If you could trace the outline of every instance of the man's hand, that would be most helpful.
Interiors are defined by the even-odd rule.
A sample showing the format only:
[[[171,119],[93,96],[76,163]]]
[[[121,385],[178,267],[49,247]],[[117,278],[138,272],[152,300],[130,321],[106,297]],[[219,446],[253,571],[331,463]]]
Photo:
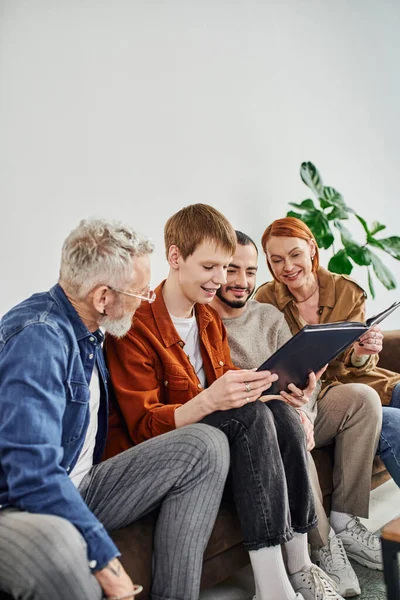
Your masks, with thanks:
[[[376,325],[368,330],[353,346],[353,351],[356,356],[367,356],[377,354],[382,351],[383,345],[383,335],[379,327]]]
[[[130,578],[125,571],[117,558],[113,558],[106,566],[106,567],[94,573],[94,574],[103,590],[106,597],[116,597],[127,594],[135,589],[135,587]],[[132,598],[135,596],[132,593]]]
[[[208,395],[207,401],[210,408],[210,412],[214,412],[218,410],[228,410],[234,408],[238,408],[249,402],[253,402],[260,398],[262,392],[270,388],[273,382],[277,380],[278,376],[267,371],[263,371],[257,372],[253,370],[231,370],[219,378],[203,393]]]
[[[255,370],[231,370],[226,373],[215,381],[206,389],[184,404],[176,408],[174,415],[175,420],[175,424],[177,428],[193,423],[199,422],[205,417],[219,410],[223,411],[235,408],[239,408],[247,403],[251,403],[255,401],[259,398],[264,401],[264,397],[260,398],[263,391],[269,389],[274,381],[278,380],[278,376],[267,371],[256,372]]]
[[[314,432],[314,427],[306,414],[301,410],[297,410],[299,415],[306,435],[307,445],[307,450],[310,451],[315,447]]]
[[[299,389],[292,383],[287,386],[291,392],[291,393],[284,391],[280,391],[280,399],[282,399],[292,406],[296,408],[301,408],[304,404],[308,403],[313,392],[316,386],[318,381],[327,368],[328,365],[326,365],[316,373],[311,372],[309,375],[307,387],[303,390]]]

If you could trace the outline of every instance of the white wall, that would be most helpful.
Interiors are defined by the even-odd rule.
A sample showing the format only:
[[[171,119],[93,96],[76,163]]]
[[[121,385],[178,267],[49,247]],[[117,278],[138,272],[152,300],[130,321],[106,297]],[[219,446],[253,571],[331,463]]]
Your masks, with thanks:
[[[398,235],[397,196],[400,87],[400,3],[396,0],[196,0],[1,0],[0,5],[0,192],[1,203],[0,238],[1,281],[0,314],[31,293],[50,287],[57,278],[61,241],[83,216],[100,215],[129,221],[157,242],[152,283],[156,284],[166,273],[162,244],[162,225],[170,215],[184,205],[199,201],[213,204],[229,217],[233,224],[258,240],[268,222],[287,213],[288,203],[309,196],[297,173],[302,160],[315,161],[327,183],[339,188],[347,202],[369,221],[379,219],[388,225],[388,235]],[[377,300],[369,305],[370,314],[400,297],[400,290],[389,293],[377,282]],[[400,281],[400,264],[388,257],[387,263]],[[387,327],[400,327],[400,314],[392,317]],[[268,277],[263,265],[259,282]],[[354,227],[356,238],[362,229]]]

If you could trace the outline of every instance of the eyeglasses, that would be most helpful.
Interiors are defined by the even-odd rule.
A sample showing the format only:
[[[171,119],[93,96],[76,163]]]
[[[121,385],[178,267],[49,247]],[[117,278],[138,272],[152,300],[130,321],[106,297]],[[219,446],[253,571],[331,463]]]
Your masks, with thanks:
[[[107,286],[109,289],[115,292],[121,293],[128,296],[133,297],[152,303],[155,301],[156,297],[156,293],[149,288],[146,295],[142,295],[128,292],[108,286]]]

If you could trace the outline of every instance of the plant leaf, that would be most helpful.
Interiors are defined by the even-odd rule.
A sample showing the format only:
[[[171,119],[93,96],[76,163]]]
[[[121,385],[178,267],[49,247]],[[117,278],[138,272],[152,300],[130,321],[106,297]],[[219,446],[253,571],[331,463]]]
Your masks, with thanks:
[[[373,269],[377,277],[385,287],[386,289],[391,290],[396,289],[396,282],[392,274],[389,269],[388,269],[377,255],[370,251],[369,252]]]
[[[354,243],[354,241],[350,232],[339,220],[334,220],[334,225],[338,230],[340,232],[343,244],[346,245],[346,243]]]
[[[321,196],[323,189],[323,185],[321,177],[318,171],[314,165],[310,162],[302,162],[300,170],[300,174],[301,178],[306,185],[312,190],[317,197]]]
[[[348,213],[354,213],[353,209],[352,209],[346,205],[342,196],[339,192],[333,188],[326,185],[323,190],[322,197],[319,198],[320,204],[323,209],[330,207],[337,209],[337,216],[331,217],[331,219],[335,218],[339,218],[348,219]]]
[[[370,230],[371,235],[374,235],[380,231],[386,229],[386,226],[376,221],[374,221],[371,226],[371,232]]]
[[[322,211],[318,210],[304,212],[302,219],[308,226],[311,230],[315,237],[319,247],[327,249],[332,245],[334,239],[327,216]]]
[[[372,299],[376,298],[375,297],[375,289],[373,283],[372,276],[369,268],[368,270],[368,282],[369,288],[371,295]]]
[[[354,242],[343,242],[347,253],[350,258],[357,264],[361,266],[366,266],[371,264],[371,260],[370,251],[365,247],[358,244]]]
[[[349,217],[348,210],[342,207],[334,207],[327,215],[329,220],[342,219],[348,219]],[[322,207],[322,203],[321,201],[321,205]]]
[[[334,273],[343,274],[349,275],[353,268],[353,266],[348,257],[345,249],[341,249],[331,258],[328,264],[328,270]]]
[[[316,210],[316,208],[312,199],[304,199],[300,204],[291,202],[288,204],[296,208],[303,210]]]
[[[360,215],[356,214],[357,219],[359,220],[363,227],[367,235],[367,240],[368,242],[373,244],[373,236],[380,231],[386,229],[386,226],[376,221],[373,222],[370,230],[365,220]],[[377,246],[380,247],[382,246]]]
[[[371,234],[371,233],[366,222],[360,215],[356,214],[356,218],[359,220],[363,227],[367,235],[367,238],[372,235]]]
[[[288,217],[293,217],[301,220],[302,219],[302,215],[293,211],[289,211],[286,215]]]
[[[339,192],[332,187],[328,186],[324,186],[321,198],[331,206],[339,207],[340,206],[345,207],[345,204],[343,198]]]
[[[364,246],[362,246],[355,242],[351,234],[347,228],[339,221],[335,220],[334,225],[339,231],[341,235],[341,239],[346,251],[348,255],[355,263],[359,265],[364,266],[371,264],[370,251]]]
[[[368,243],[383,250],[389,254],[396,259],[400,261],[400,237],[396,236],[392,236],[388,238],[376,239],[372,237],[368,239]]]

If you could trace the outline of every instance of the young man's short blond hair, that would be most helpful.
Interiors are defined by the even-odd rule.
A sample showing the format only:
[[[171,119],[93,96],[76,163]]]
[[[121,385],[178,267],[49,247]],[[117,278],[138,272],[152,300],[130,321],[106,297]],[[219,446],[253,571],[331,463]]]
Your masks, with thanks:
[[[211,206],[205,204],[197,203],[183,208],[168,219],[164,229],[164,237],[166,253],[168,259],[169,248],[175,244],[179,249],[182,256],[185,260],[195,252],[196,248],[205,241],[209,241],[225,251],[230,255],[233,255],[236,249],[236,236],[235,231],[224,215]]]

